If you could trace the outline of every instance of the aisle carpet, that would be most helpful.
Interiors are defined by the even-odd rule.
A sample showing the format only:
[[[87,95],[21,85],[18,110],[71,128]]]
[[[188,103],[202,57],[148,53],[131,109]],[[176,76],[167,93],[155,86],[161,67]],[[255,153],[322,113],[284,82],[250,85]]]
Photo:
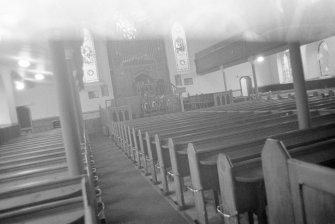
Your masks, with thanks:
[[[133,165],[131,161],[125,157],[123,153],[118,148],[109,138],[97,136],[91,139],[93,151],[101,188],[103,192],[102,196],[105,204],[106,223],[113,224],[186,224],[186,221],[168,202],[148,181]]]

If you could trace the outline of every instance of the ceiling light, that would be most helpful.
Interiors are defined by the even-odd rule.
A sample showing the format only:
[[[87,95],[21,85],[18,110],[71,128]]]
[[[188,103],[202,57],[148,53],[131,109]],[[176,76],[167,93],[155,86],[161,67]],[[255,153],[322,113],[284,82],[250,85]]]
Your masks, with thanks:
[[[37,73],[39,74],[35,74],[35,76],[34,76],[36,80],[44,80],[45,76],[43,74]]]
[[[30,66],[30,62],[26,60],[19,60],[18,63],[19,66],[22,67],[26,68]]]
[[[15,86],[17,90],[23,90],[25,87],[25,83],[22,81],[15,81]]]
[[[264,61],[264,57],[262,56],[258,56],[256,59],[257,63],[258,61],[259,63]]]

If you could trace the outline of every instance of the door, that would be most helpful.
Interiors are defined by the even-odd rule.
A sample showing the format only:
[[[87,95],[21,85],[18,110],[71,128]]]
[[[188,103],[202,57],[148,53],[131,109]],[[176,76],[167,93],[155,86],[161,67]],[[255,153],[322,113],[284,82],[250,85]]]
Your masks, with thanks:
[[[19,124],[21,129],[32,129],[32,125],[31,114],[30,109],[26,106],[20,106],[16,108]]]

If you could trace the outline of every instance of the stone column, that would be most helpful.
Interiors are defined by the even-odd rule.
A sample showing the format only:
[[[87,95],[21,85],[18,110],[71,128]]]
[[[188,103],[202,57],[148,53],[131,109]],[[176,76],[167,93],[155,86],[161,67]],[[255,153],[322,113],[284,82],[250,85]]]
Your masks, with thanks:
[[[79,91],[75,81],[74,72],[75,72],[74,59],[74,50],[71,45],[71,43],[68,43],[65,50],[66,62],[67,62],[68,72],[70,75],[71,86],[73,101],[74,101],[74,105],[73,105],[76,117],[77,127],[80,137],[81,144],[82,143],[84,143],[84,125],[82,116],[82,112],[80,98],[78,91]]]
[[[222,65],[220,68],[222,72],[223,76],[224,83],[225,91],[229,91],[228,90],[226,79],[226,76],[225,71]]]
[[[53,40],[49,42],[50,46],[53,63],[53,68],[57,91],[59,104],[61,126],[63,138],[69,171],[70,175],[73,176],[81,175],[83,172],[82,156],[81,151],[80,138],[77,127],[76,113],[74,109],[75,103],[72,96],[73,92],[71,84],[72,74],[68,74],[67,65],[65,57],[65,53],[64,42],[59,40]]]
[[[291,67],[292,67],[292,72],[294,84],[295,95],[297,111],[299,126],[300,129],[303,129],[311,127],[309,108],[307,94],[306,90],[304,74],[302,60],[301,58],[300,45],[299,43],[289,43],[288,47],[289,47]]]
[[[256,73],[255,68],[254,61],[250,62],[251,64],[252,72],[254,83],[254,93],[257,99],[258,97],[258,87]]]

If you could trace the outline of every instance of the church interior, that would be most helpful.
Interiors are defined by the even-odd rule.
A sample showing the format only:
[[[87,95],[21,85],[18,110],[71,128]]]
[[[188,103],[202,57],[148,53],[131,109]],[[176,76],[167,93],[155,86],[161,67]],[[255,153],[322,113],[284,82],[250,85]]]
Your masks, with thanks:
[[[124,0],[102,1],[75,0],[63,1],[17,0],[2,4],[0,11],[0,223],[17,223],[154,224],[158,223],[231,224],[266,224],[335,223],[335,0],[205,0],[184,1]]]

